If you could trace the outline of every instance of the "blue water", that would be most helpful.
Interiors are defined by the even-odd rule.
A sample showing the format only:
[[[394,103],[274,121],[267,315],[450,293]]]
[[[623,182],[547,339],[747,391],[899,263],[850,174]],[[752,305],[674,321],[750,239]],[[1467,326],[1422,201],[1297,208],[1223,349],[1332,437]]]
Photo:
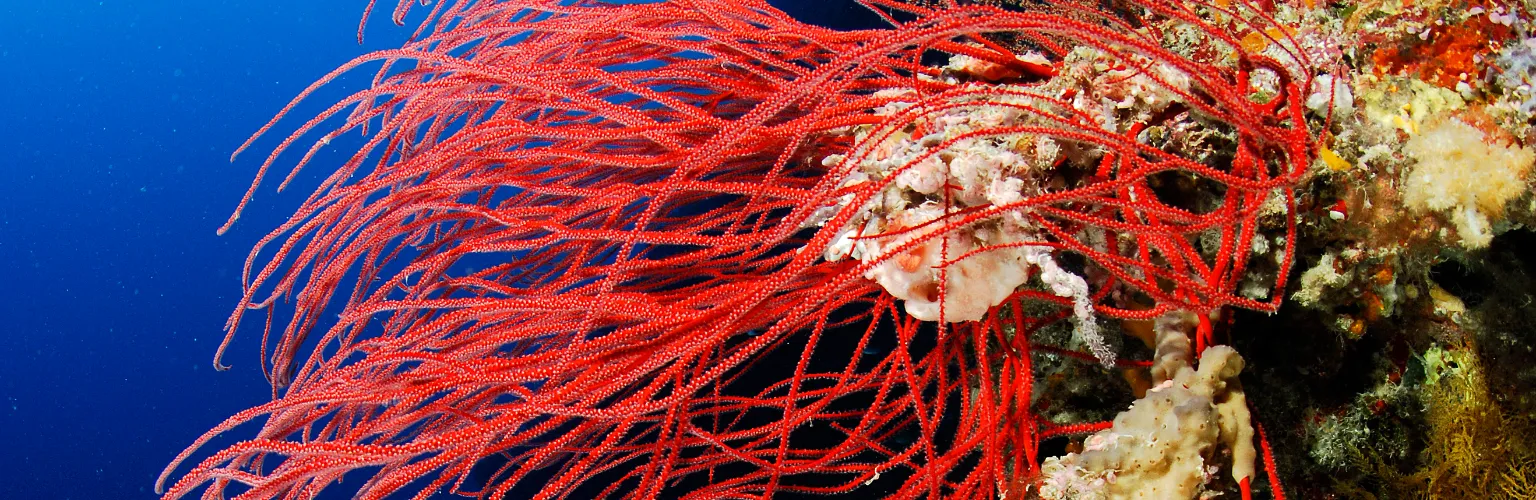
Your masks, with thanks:
[[[364,51],[398,45],[407,33],[376,17],[363,47],[354,38],[363,3],[286,0],[248,2],[10,0],[0,5],[0,143],[5,145],[0,170],[0,374],[0,499],[85,499],[152,498],[153,479],[170,458],[202,432],[233,413],[270,397],[257,365],[256,333],[248,328],[231,348],[232,371],[215,373],[210,362],[224,319],[238,300],[240,267],[249,246],[293,209],[307,188],[276,196],[268,185],[237,227],[222,238],[213,233],[231,211],[275,137],[260,141],[256,152],[229,163],[232,150],[311,80]],[[299,113],[308,113],[362,84],[355,78],[339,83]]]
[[[164,465],[195,437],[233,413],[266,400],[270,392],[258,369],[258,334],[248,324],[225,357],[234,369],[215,373],[210,362],[226,317],[238,300],[240,268],[252,243],[290,214],[328,165],[316,165],[291,193],[275,194],[273,184],[265,185],[238,225],[223,238],[213,233],[229,215],[268,149],[305,118],[366,83],[366,72],[344,78],[316,96],[233,164],[229,154],[296,93],[332,68],[366,51],[398,46],[409,32],[388,22],[388,7],[371,21],[361,47],[354,37],[364,1],[6,0],[0,3],[0,206],[0,396],[0,499],[152,499],[153,481]],[[853,12],[845,2],[779,2],[798,15],[823,18]]]

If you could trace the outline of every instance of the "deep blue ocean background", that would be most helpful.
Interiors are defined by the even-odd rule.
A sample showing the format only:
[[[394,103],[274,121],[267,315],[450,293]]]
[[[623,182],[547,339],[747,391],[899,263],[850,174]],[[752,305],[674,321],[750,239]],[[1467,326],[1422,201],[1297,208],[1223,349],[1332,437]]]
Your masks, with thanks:
[[[394,2],[381,2],[359,46],[355,36],[365,0],[173,1],[169,0],[6,0],[0,3],[0,212],[0,444],[0,499],[153,499],[153,481],[169,460],[200,434],[234,413],[267,400],[271,393],[258,368],[259,324],[246,324],[224,358],[234,369],[215,373],[211,361],[226,319],[239,298],[241,266],[252,244],[291,213],[325,173],[361,142],[355,133],[337,140],[288,192],[278,194],[270,178],[235,227],[222,238],[213,233],[230,214],[267,152],[303,120],[368,83],[367,70],[343,77],[311,98],[238,160],[229,162],[234,149],[304,87],[340,64],[369,51],[400,46],[425,10],[418,7],[403,29],[387,19]],[[871,21],[847,0],[774,1],[800,18],[844,28]],[[298,156],[290,154],[275,167],[281,175]],[[346,499],[344,486],[328,496]]]

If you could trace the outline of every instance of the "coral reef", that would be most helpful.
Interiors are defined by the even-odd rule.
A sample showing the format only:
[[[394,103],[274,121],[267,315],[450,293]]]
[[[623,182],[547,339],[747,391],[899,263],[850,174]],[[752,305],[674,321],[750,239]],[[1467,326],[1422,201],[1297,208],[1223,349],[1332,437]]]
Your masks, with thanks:
[[[1317,63],[1306,101],[1308,120],[1320,137],[1314,161],[1297,193],[1296,241],[1255,238],[1250,271],[1269,269],[1262,257],[1297,258],[1296,268],[1286,277],[1285,302],[1274,315],[1235,310],[1212,318],[1218,337],[1225,336],[1247,362],[1242,380],[1258,421],[1267,425],[1286,494],[1302,498],[1536,498],[1536,433],[1536,231],[1536,177],[1531,174],[1536,155],[1536,11],[1531,2],[1310,2],[1277,2],[1272,14],[1283,27],[1277,32],[1249,34],[1241,47],[1286,61],[1291,46]],[[1066,456],[1048,459],[1041,485],[1047,497],[1112,498],[1141,479],[1114,467],[1083,467],[1081,457],[1105,453],[1104,429],[1093,437],[1065,443]],[[1143,132],[1148,145],[1205,158],[1219,158],[1229,144],[1218,129],[1198,126],[1198,117],[1181,116]],[[1101,415],[1088,405],[1113,405],[1113,400],[1075,399],[1063,394],[1095,390],[1046,385],[1057,415]],[[1156,348],[1151,323],[1123,322],[1109,327],[1142,340],[1121,346],[1121,357],[1145,358],[1140,346]],[[1186,207],[1213,203],[1210,193],[1185,182]],[[1163,462],[1194,456],[1208,462],[1221,446],[1207,445],[1198,454],[1163,454]],[[1158,398],[1157,392],[1143,393],[1151,377],[1126,376],[1137,397]],[[1253,275],[1254,298],[1263,298],[1269,277]],[[1179,498],[1222,492],[1202,487],[1180,490]],[[1048,373],[1076,374],[1077,368],[1043,365]],[[1255,96],[1273,91],[1257,78]],[[1140,399],[1121,417],[1145,410]],[[1077,402],[1080,408],[1059,408],[1061,400]],[[1276,219],[1261,217],[1258,222],[1272,228]],[[1163,35],[1177,44],[1176,29]]]
[[[1279,314],[1266,319],[1240,313],[1233,326],[1244,334],[1234,341],[1255,370],[1246,384],[1262,419],[1270,423],[1281,469],[1302,498],[1532,498],[1533,394],[1536,384],[1530,368],[1536,343],[1530,256],[1536,254],[1531,173],[1535,141],[1530,88],[1533,10],[1530,3],[1470,2],[1366,2],[1317,6],[1312,15],[1338,18],[1341,36],[1363,43],[1346,51],[1348,91],[1333,90],[1333,98],[1354,98],[1351,107],[1313,105],[1310,111],[1326,138],[1299,199],[1298,275]],[[1314,97],[1328,92],[1326,85],[1314,85]],[[1262,337],[1286,334],[1284,343]]]
[[[788,493],[996,498],[1233,498],[1268,489],[1272,498],[1531,498],[1536,495],[1536,36],[1534,4],[1499,0],[1322,0],[1174,2],[860,0],[892,27],[847,33],[807,26],[760,2],[629,2],[526,0],[437,6],[408,48],[362,57],[324,80],[372,59],[386,63],[374,86],[330,108],[283,143],[268,162],[314,128],[321,148],[338,134],[362,128],[370,141],[261,244],[279,247],[272,256],[253,251],[229,336],[253,309],[268,314],[262,348],[275,399],[221,423],[177,457],[160,478],[166,496],[305,497],[364,469],[363,498],[443,490],[485,497],[542,496],[754,497]],[[255,438],[193,460],[218,434],[266,419]],[[489,459],[506,462],[480,485],[471,485]]]

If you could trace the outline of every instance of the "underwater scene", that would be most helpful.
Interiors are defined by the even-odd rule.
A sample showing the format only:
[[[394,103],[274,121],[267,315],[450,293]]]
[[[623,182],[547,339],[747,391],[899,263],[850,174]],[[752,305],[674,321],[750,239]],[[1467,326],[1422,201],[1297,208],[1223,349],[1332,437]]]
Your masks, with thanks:
[[[0,174],[0,333],[0,499],[543,499],[547,498],[1536,499],[1536,0],[461,0],[206,2],[61,1],[0,4],[1,135],[11,147]]]

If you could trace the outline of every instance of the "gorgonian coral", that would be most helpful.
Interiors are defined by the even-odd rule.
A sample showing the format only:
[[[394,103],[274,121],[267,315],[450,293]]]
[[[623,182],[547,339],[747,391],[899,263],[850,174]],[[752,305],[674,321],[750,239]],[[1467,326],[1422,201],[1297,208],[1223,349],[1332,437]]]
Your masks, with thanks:
[[[333,106],[282,143],[257,176],[308,133],[321,134],[310,153],[342,133],[362,128],[368,143],[326,179],[290,220],[266,236],[248,261],[243,302],[228,324],[231,336],[249,310],[267,311],[267,359],[277,398],[217,425],[168,467],[161,484],[212,437],[254,420],[264,422],[255,436],[206,457],[165,490],[165,496],[309,497],[353,471],[365,471],[359,497],[445,490],[475,496],[759,496],[777,492],[849,492],[865,487],[902,496],[992,497],[1034,480],[1040,438],[1066,432],[1032,415],[1032,331],[1071,315],[1085,337],[1098,317],[1148,319],[1173,310],[1208,311],[1229,305],[1273,310],[1280,296],[1240,296],[1257,237],[1290,245],[1292,221],[1262,226],[1260,215],[1291,206],[1290,187],[1308,161],[1309,135],[1301,116],[1309,69],[1243,50],[1238,40],[1253,32],[1286,43],[1260,8],[1245,3],[1059,2],[1038,9],[865,0],[892,24],[888,29],[842,32],[801,24],[759,1],[629,2],[522,0],[437,2],[412,43],[350,62],[321,81],[381,60],[373,86]],[[1269,287],[1282,288],[1288,253],[1270,278]]]

